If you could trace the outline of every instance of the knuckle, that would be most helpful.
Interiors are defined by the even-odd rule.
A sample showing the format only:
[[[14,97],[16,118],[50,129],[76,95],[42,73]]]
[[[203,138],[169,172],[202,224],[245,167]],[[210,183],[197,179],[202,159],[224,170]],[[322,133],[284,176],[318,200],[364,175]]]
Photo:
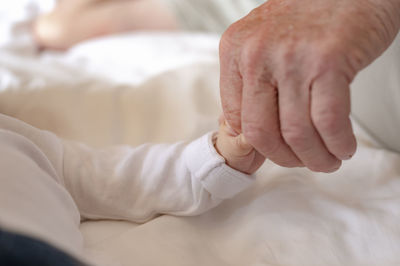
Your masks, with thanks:
[[[321,45],[316,44],[313,46],[317,48],[313,50],[313,52],[309,58],[312,67],[315,73],[325,73],[329,71],[338,71],[343,65],[344,59],[343,55],[344,53],[340,51],[337,44],[330,41],[328,42],[322,42]]]
[[[274,64],[276,64],[276,68],[275,70],[280,80],[289,80],[293,79],[293,77],[297,76],[299,72],[298,68],[299,62],[298,58],[296,58],[296,52],[294,47],[293,49],[293,45],[287,44],[282,44],[278,49],[275,60]]]
[[[230,49],[229,49],[231,46],[231,40],[229,40],[233,37],[230,37],[230,33],[229,35],[226,31],[225,33],[222,37],[219,43],[219,51],[221,55],[225,55]]]
[[[237,31],[235,28],[234,24],[228,28],[224,33],[221,38],[219,44],[219,48],[220,58],[222,59],[226,57],[227,58],[235,51],[238,49],[232,49],[238,46],[237,42]]]
[[[257,44],[253,41],[249,41],[243,48],[243,49],[240,60],[242,68],[243,66],[244,68],[244,72],[248,72],[253,69],[253,66],[258,64],[261,58],[263,52],[261,49],[257,48],[258,44]]]
[[[223,35],[229,38],[235,37],[241,30],[242,26],[242,24],[241,20],[238,20],[230,25],[226,30]]]
[[[247,39],[243,45],[240,58],[241,66],[245,67],[244,71],[253,69],[250,67],[256,66],[264,71],[264,67],[268,64],[268,52],[269,48],[264,39],[263,39],[258,36]]]
[[[240,20],[230,25],[223,34],[220,40],[219,46],[220,50],[220,53],[231,52],[232,52],[232,47],[240,46],[241,45],[240,40],[242,39],[241,36],[243,35],[242,30],[243,26]]]
[[[335,136],[339,135],[342,131],[341,121],[340,117],[342,117],[337,112],[329,110],[325,110],[319,112],[315,114],[314,123],[317,129],[322,133],[331,136]]]
[[[239,63],[240,71],[244,78],[246,80],[252,84],[258,86],[262,84],[266,84],[270,85],[274,83],[273,80],[273,72],[270,65],[270,61],[268,60],[268,56],[264,49],[258,44],[254,41],[251,41],[250,44],[246,45],[243,49],[241,54]]]
[[[226,110],[224,110],[224,117],[229,125],[230,126],[235,130],[239,132],[240,132],[241,124],[241,111],[238,109],[229,109],[229,108]]]
[[[307,141],[308,137],[307,132],[308,130],[304,128],[305,127],[298,124],[293,123],[291,124],[287,124],[286,126],[282,126],[282,135],[287,144],[297,150],[302,151],[303,151],[308,148]]]
[[[248,123],[244,125],[243,133],[246,139],[249,143],[257,148],[262,149],[262,151],[271,154],[275,153],[282,146],[282,142],[277,131],[273,130],[267,130],[263,127],[255,123]]]
[[[227,119],[240,119],[241,115],[241,110],[237,108],[231,108],[233,107],[227,104],[228,105],[223,106],[224,114]]]
[[[335,50],[335,46],[324,43],[322,45],[314,44],[315,47],[317,47],[317,49],[315,49],[313,54],[316,59],[319,59],[319,61],[330,62],[333,60],[337,57],[337,53]]]
[[[292,41],[287,41],[285,42],[280,44],[280,46],[278,52],[278,60],[286,66],[290,66],[293,62],[296,56],[296,52],[297,48],[296,47],[296,43]]]

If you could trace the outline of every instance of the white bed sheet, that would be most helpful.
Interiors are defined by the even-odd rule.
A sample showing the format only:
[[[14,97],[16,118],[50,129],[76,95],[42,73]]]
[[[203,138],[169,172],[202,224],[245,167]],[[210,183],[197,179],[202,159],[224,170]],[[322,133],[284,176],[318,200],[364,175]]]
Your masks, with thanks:
[[[88,254],[104,264],[117,265],[237,265],[334,266],[400,265],[400,155],[382,149],[360,128],[355,124],[359,145],[356,155],[334,174],[316,174],[303,169],[284,169],[267,162],[260,171],[255,185],[235,198],[207,213],[197,217],[174,217],[164,215],[142,225],[121,221],[88,221],[81,225]],[[37,54],[23,28],[17,35],[11,34],[0,50],[0,112],[19,118],[35,126],[52,131],[65,138],[84,141],[97,147],[115,144],[136,144],[149,141],[171,141],[193,138],[216,127],[216,120],[220,112],[218,87],[217,36],[178,34],[134,34],[111,37],[84,43],[65,53],[48,52]],[[17,24],[15,19],[8,21],[10,27]],[[24,1],[31,5],[40,2]]]

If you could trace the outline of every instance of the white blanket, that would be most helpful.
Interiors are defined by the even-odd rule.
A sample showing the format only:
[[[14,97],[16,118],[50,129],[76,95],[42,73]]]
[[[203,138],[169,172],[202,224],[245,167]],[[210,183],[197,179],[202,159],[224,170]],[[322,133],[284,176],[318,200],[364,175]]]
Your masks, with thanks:
[[[318,174],[302,169],[285,169],[267,162],[259,172],[257,184],[239,196],[200,216],[187,218],[162,216],[142,225],[121,221],[89,221],[81,225],[88,252],[102,262],[114,265],[237,265],[334,266],[400,265],[400,156],[382,149],[355,124],[359,145],[356,155],[334,174]],[[19,19],[9,19],[1,27],[11,29],[14,25],[13,31],[1,31],[9,37],[0,50],[0,112],[19,118],[37,127],[50,130],[65,138],[84,141],[95,146],[104,146],[114,144],[136,144],[151,141],[173,141],[183,139],[191,139],[216,126],[219,113],[218,70],[217,54],[218,38],[214,36],[182,34],[136,34],[112,37],[84,43],[65,53],[53,52],[37,54]],[[15,25],[23,28],[15,32]],[[25,0],[32,5],[37,2]]]

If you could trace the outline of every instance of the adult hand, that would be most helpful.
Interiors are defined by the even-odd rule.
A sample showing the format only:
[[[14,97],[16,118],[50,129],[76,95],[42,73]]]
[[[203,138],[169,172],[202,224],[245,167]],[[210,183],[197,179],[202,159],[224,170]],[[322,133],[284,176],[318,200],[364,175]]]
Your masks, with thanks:
[[[400,0],[270,0],[234,24],[224,33],[220,45],[221,77],[220,81],[223,110],[228,123],[238,133],[243,132],[248,142],[252,145],[263,155],[278,164],[286,167],[305,166],[314,171],[331,172],[339,168],[342,160],[350,159],[356,149],[356,142],[349,117],[350,109],[350,100],[349,85],[357,73],[376,58],[390,45],[398,31],[400,23]]]

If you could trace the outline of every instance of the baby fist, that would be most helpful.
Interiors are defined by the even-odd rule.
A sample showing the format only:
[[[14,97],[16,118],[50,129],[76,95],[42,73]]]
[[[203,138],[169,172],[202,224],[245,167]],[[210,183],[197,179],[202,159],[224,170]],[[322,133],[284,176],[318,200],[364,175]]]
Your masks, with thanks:
[[[215,145],[215,147],[219,154],[225,158],[226,164],[235,169],[241,172],[248,174],[252,174],[258,170],[265,160],[265,157],[255,150],[246,140],[243,134],[237,134],[227,123],[224,117],[222,115],[219,120],[220,125]]]

